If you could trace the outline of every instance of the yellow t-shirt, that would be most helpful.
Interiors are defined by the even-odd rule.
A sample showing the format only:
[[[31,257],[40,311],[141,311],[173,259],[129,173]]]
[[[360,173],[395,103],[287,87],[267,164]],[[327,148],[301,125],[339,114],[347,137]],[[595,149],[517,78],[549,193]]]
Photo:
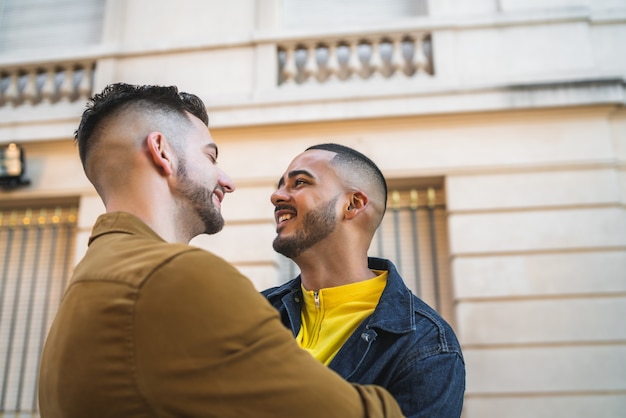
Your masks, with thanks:
[[[321,289],[317,291],[308,291],[302,286],[304,300],[301,313],[302,325],[296,339],[300,346],[310,352],[313,356],[324,364],[328,365],[345,342],[361,323],[365,319],[373,312],[385,287],[388,275],[387,271],[374,271],[378,276],[369,280],[336,287]]]

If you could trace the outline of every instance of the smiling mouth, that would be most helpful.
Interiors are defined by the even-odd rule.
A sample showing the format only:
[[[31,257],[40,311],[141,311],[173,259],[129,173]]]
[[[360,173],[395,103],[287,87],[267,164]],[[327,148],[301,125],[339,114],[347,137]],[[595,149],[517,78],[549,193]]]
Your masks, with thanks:
[[[223,201],[224,197],[224,191],[219,187],[214,190],[213,194],[217,199],[220,204]]]
[[[295,218],[296,216],[295,212],[289,211],[289,209],[282,209],[277,211],[276,216],[276,223],[277,227],[276,228],[277,232],[280,232],[286,224],[289,221]]]
[[[290,214],[284,214],[280,216],[279,215],[277,222],[279,223],[283,223],[281,222],[286,221],[292,218],[292,215]]]
[[[296,211],[295,207],[288,205],[279,205],[274,208],[275,216],[275,220],[278,226],[279,226],[292,219],[296,217]]]

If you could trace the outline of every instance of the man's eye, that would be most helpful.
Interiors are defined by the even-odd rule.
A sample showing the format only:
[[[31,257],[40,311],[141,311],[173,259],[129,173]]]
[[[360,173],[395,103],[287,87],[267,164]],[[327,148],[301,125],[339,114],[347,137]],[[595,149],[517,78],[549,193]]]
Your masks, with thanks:
[[[294,185],[297,186],[304,184],[308,184],[307,183],[305,180],[301,179],[297,179],[294,181]]]

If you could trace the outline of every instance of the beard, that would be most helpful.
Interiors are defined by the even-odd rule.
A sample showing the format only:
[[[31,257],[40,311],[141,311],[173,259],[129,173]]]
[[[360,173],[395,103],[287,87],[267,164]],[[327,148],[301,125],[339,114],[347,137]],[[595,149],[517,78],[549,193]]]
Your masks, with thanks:
[[[282,237],[279,235],[274,239],[273,244],[274,250],[288,258],[293,259],[297,257],[304,251],[310,248],[327,237],[334,231],[336,224],[335,206],[339,196],[337,196],[318,208],[306,214],[303,218],[303,224],[302,229],[296,231],[294,235],[290,237]]]
[[[200,220],[203,225],[204,231],[201,233],[214,234],[222,230],[224,224],[224,220],[220,212],[213,202],[213,192],[191,178],[186,169],[185,161],[180,161],[177,171],[181,186],[179,187],[178,191],[186,200]]]

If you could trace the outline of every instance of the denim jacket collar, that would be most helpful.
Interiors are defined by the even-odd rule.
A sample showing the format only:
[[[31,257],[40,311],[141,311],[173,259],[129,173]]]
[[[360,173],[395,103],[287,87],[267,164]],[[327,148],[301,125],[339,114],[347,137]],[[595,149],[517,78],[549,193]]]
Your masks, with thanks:
[[[415,329],[414,300],[411,291],[407,288],[393,263],[385,259],[370,257],[368,261],[368,267],[373,270],[384,270],[388,271],[387,283],[376,308],[371,316],[366,320],[368,329],[374,328],[397,334],[407,333]],[[295,336],[301,326],[300,309],[300,304],[302,300],[301,285],[301,275],[268,293],[263,292],[267,298],[271,300],[280,297],[290,321],[292,330]]]
[[[407,288],[393,263],[388,260],[370,257],[368,260],[368,267],[373,270],[384,270],[388,271],[388,277],[387,284],[382,294],[378,304],[375,310],[368,321],[368,328],[377,328],[392,333],[401,334],[409,332],[415,329],[414,301],[411,291]]]

